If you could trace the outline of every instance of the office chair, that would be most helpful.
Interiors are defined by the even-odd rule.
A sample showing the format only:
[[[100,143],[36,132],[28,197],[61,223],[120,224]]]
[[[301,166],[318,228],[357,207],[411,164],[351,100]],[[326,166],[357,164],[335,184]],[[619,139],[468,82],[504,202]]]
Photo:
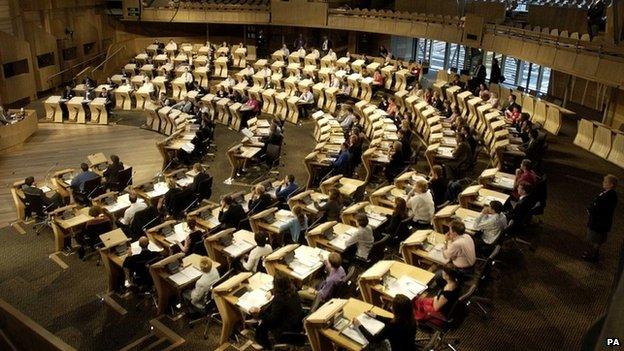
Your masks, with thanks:
[[[212,289],[225,281],[230,278],[234,270],[230,269],[221,276],[220,278],[213,282],[210,288],[206,293],[203,308],[201,311],[201,317],[194,319],[189,319],[188,326],[191,327],[200,322],[205,320],[205,326],[203,334],[203,338],[206,340],[208,337],[208,331],[210,326],[210,322],[213,321],[220,323],[222,321],[217,317],[220,317],[215,301],[212,294]],[[189,309],[194,309],[194,306],[189,306]]]
[[[544,213],[546,207],[547,199],[547,177],[545,174],[540,176],[536,184],[533,194],[535,196],[536,202],[530,211],[531,218],[538,216],[538,222],[542,222],[540,218]]]
[[[150,301],[153,308],[157,308],[156,294],[154,290],[154,283],[149,271],[151,265],[161,260],[163,257],[156,257],[137,264],[138,269],[130,274],[130,278],[134,293],[139,300],[135,305],[135,309],[139,311],[139,306],[144,305],[146,301]]]
[[[524,252],[519,245],[520,244],[526,245],[531,252],[536,251],[532,243],[526,240],[522,239],[518,236],[521,229],[522,229],[527,227],[521,224],[517,224],[516,221],[512,219],[509,222],[507,226],[501,233],[501,240],[504,242],[510,241],[514,247],[522,253]]]
[[[84,183],[82,191],[76,190],[73,193],[75,201],[80,204],[85,206],[89,206],[91,199],[100,195],[104,194],[104,187],[102,184],[102,178],[98,176],[98,177],[89,180]]]
[[[198,188],[195,194],[195,198],[200,202],[203,200],[209,200],[212,194],[213,178],[214,177],[210,177],[198,183]]]
[[[180,219],[184,214],[184,210],[188,208],[195,200],[193,191],[190,189],[182,189],[171,197],[170,201],[166,201],[166,206],[167,213],[171,216],[176,219]]]
[[[283,332],[280,336],[277,343],[273,345],[273,350],[283,350],[290,351],[297,350],[301,348],[309,349],[309,340],[306,333],[302,330],[301,332]]]
[[[128,234],[133,241],[137,240],[144,235],[146,229],[157,225],[162,223],[162,220],[158,212],[154,206],[150,206],[145,209],[137,212],[134,217],[132,221],[128,227]]]
[[[498,262],[496,259],[501,249],[501,245],[496,245],[488,257],[484,262],[477,274],[474,283],[478,286],[477,290],[479,288],[483,288],[484,284],[488,283],[492,278],[491,276],[495,266]],[[473,304],[477,306],[481,313],[484,319],[488,319],[490,315],[489,311],[483,305],[491,305],[491,299],[479,296],[473,295],[469,301],[469,306]]]
[[[385,254],[387,250],[387,243],[390,238],[390,236],[384,233],[381,238],[373,243],[367,259],[365,260],[358,258],[361,261],[367,266],[371,266],[379,261],[384,259]]]
[[[476,290],[477,285],[470,285],[467,290],[458,300],[451,309],[448,316],[445,318],[441,316],[436,316],[433,321],[427,321],[419,323],[420,329],[431,334],[430,338],[422,350],[427,351],[432,351],[446,348],[457,351],[457,345],[460,339],[454,338],[448,338],[448,334],[458,328],[466,318],[470,299]],[[417,339],[418,343],[427,340]]]
[[[133,170],[132,166],[125,169],[119,172],[117,177],[117,181],[111,182],[108,184],[111,191],[122,192],[127,187],[132,184],[133,178],[132,180]]]
[[[112,230],[112,223],[109,219],[108,221],[102,222],[95,224],[87,224],[81,233],[76,235],[76,238],[80,245],[78,252],[82,261],[86,261],[87,258],[98,253],[98,249],[102,247],[103,245],[99,237],[99,235],[106,233]],[[98,256],[98,260],[95,265],[99,267],[101,261]],[[78,238],[82,238],[79,241]]]
[[[41,231],[45,226],[51,228],[52,221],[49,213],[54,205],[54,204],[45,205],[43,199],[42,195],[28,194],[24,194],[25,196],[23,200],[25,207],[25,212],[26,218],[32,218],[36,220],[33,226],[35,230],[36,235],[39,235]]]

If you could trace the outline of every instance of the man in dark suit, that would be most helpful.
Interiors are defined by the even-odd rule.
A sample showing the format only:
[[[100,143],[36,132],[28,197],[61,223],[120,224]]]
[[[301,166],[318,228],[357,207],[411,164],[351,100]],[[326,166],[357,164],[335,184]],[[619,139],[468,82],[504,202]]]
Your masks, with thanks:
[[[34,180],[34,177],[30,176],[25,179],[24,184],[22,187],[22,190],[25,195],[32,195],[41,197],[43,206],[46,207],[51,206],[49,210],[52,210],[62,206],[63,202],[61,195],[59,193],[55,192],[49,197],[45,194],[43,190],[37,187]]]
[[[473,90],[477,88],[481,84],[485,84],[485,82],[487,75],[486,68],[483,64],[483,62],[480,58],[477,62],[472,79],[470,80],[471,90]]]
[[[456,133],[456,138],[457,146],[453,153],[453,160],[446,162],[446,166],[449,174],[453,176],[453,179],[458,179],[462,177],[464,172],[468,167],[471,161],[472,150],[466,139],[466,135],[461,133]]]
[[[609,174],[604,177],[602,185],[603,191],[597,195],[587,209],[588,214],[587,233],[587,239],[592,247],[582,255],[583,259],[588,261],[597,262],[599,258],[599,251],[600,247],[606,240],[607,234],[611,229],[615,210],[618,198],[616,190],[617,184],[617,178],[613,175]]]
[[[221,206],[218,217],[219,221],[225,229],[230,228],[237,228],[242,220],[246,218],[246,215],[241,205],[237,203],[233,200],[231,196],[227,195],[222,198],[221,202]]]
[[[155,259],[161,255],[157,252],[149,250],[149,240],[145,235],[139,238],[140,253],[132,254],[130,248],[128,251],[128,256],[124,259],[123,268],[127,270],[129,278],[137,285],[152,285],[152,280],[147,268],[146,263]]]
[[[209,175],[204,171],[203,166],[199,163],[195,163],[193,167],[193,171],[197,174],[193,177],[193,181],[191,185],[191,190],[196,194],[199,190],[199,185],[206,180],[210,179],[210,175]]]
[[[107,188],[110,188],[112,184],[116,184],[118,181],[118,173],[124,170],[124,166],[117,155],[110,155],[111,162],[104,171],[103,175],[106,179]]]
[[[540,133],[537,128],[533,128],[528,131],[529,137],[529,141],[522,145],[520,149],[525,152],[526,158],[532,161],[535,165],[539,165],[542,158],[546,141],[546,136],[544,133]]]
[[[534,196],[532,196],[533,191],[533,187],[530,183],[521,182],[518,186],[517,190],[519,195],[519,199],[516,203],[512,205],[512,209],[507,213],[507,217],[508,223],[513,222],[511,230],[513,232],[518,230],[523,227],[525,223],[529,220],[530,216],[530,212],[536,202]]]

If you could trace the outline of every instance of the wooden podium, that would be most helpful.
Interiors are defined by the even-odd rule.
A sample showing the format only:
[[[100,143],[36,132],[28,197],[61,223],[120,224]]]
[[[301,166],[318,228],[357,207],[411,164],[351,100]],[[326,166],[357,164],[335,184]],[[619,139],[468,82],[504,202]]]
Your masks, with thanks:
[[[62,123],[62,112],[59,104],[62,96],[51,96],[44,101],[44,106],[46,113],[46,120],[58,123]]]
[[[85,124],[85,112],[82,103],[84,99],[82,96],[73,97],[73,98],[67,102],[67,106],[69,114],[68,122],[74,123],[78,123]]]
[[[108,115],[105,104],[106,102],[106,98],[96,98],[89,105],[91,113],[91,118],[90,123],[99,124],[104,124],[104,125],[108,123]]]

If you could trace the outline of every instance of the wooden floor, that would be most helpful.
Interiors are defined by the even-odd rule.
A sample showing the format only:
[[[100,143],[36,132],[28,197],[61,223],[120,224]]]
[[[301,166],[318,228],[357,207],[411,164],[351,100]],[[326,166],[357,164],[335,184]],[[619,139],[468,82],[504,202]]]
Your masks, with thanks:
[[[135,174],[134,179],[135,183],[148,180],[157,173],[161,165],[161,158],[154,144],[165,136],[135,127],[120,125],[97,126],[39,123],[39,129],[24,145],[0,154],[0,185],[3,189],[0,193],[0,227],[4,226],[15,219],[16,215],[9,188],[14,181],[23,179],[27,176],[32,175],[41,183],[45,174],[52,168],[51,174],[54,170],[70,167],[78,169],[81,162],[86,162],[86,155],[97,152],[103,152],[107,157],[111,154],[117,154],[123,162],[134,167]]]

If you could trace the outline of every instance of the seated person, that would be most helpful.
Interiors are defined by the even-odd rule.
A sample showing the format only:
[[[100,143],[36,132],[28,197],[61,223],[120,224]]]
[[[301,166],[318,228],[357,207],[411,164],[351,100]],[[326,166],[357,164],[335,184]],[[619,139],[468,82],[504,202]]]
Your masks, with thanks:
[[[521,112],[521,106],[516,102],[517,98],[514,94],[510,94],[509,95],[506,102],[504,103],[502,107],[503,107],[502,112],[504,112],[507,117],[511,112],[512,112],[514,108],[518,108],[516,109]]]
[[[189,113],[192,111],[193,105],[193,104],[188,96],[189,95],[185,95],[183,99],[179,102],[173,105],[171,109],[176,109],[181,111],[185,113]]]
[[[427,181],[423,179],[419,179],[412,190],[408,194],[407,206],[410,210],[412,220],[417,228],[422,229],[431,227],[431,223],[435,211],[435,207],[433,197],[430,190],[429,191]]]
[[[405,199],[401,197],[397,196],[394,200],[394,209],[392,215],[387,216],[388,220],[384,228],[383,232],[391,235],[395,239],[399,241],[404,240],[408,233],[407,228],[405,228],[405,232],[399,234],[400,225],[403,221],[409,218],[409,213]]]
[[[340,110],[336,118],[345,133],[349,131],[353,125],[355,120],[355,115],[354,117],[352,106],[345,104],[341,104]]]
[[[544,147],[546,143],[546,134],[540,133],[538,129],[533,128],[529,130],[529,138],[528,142],[524,143],[519,149],[525,153],[527,159],[531,160],[535,164],[539,164],[539,161],[543,158]]]
[[[190,186],[191,190],[195,193],[199,193],[199,187],[201,183],[211,178],[211,176],[205,172],[204,167],[199,163],[195,163],[193,166],[193,171],[196,173]]]
[[[518,201],[514,202],[511,202],[512,208],[507,214],[507,219],[509,222],[513,221],[514,223],[512,230],[512,232],[522,227],[530,218],[530,212],[536,201],[532,195],[533,190],[533,186],[527,183],[521,182],[517,188],[518,197]]]
[[[223,229],[232,228],[236,228],[240,225],[238,224],[247,217],[241,205],[235,202],[230,195],[225,195],[221,200],[221,206],[218,218],[220,223],[223,227]]]
[[[91,180],[99,177],[99,175],[89,170],[89,166],[85,163],[81,163],[80,167],[82,172],[74,177],[70,183],[70,187],[75,191],[84,192],[84,183]]]
[[[303,118],[307,117],[307,113],[308,109],[314,106],[314,96],[308,87],[305,87],[302,92],[297,103],[299,110],[300,116]]]
[[[421,296],[414,300],[413,307],[413,312],[415,317],[418,322],[423,322],[427,321],[440,326],[443,324],[443,319],[449,319],[451,310],[458,300],[461,295],[461,290],[460,283],[461,281],[459,272],[449,265],[444,265],[443,270],[442,277],[445,283],[441,291],[436,296]]]
[[[477,250],[485,255],[489,255],[491,252],[501,233],[507,227],[507,220],[503,212],[503,204],[498,201],[493,201],[486,205],[485,205],[477,218],[476,218],[474,227],[477,231],[481,232],[481,236],[475,236]]]
[[[129,226],[133,219],[136,213],[145,209],[148,207],[147,203],[144,201],[138,201],[138,197],[137,197],[136,193],[132,192],[129,195],[130,206],[125,210],[122,218],[120,218],[118,222],[123,226]]]
[[[266,310],[261,311],[257,308],[252,308],[249,312],[253,315],[257,315],[260,322],[256,328],[255,335],[255,339],[261,348],[271,349],[270,335],[276,342],[280,342],[282,334],[286,332],[299,333],[303,331],[303,319],[305,315],[302,308],[300,299],[292,283],[288,277],[282,274],[277,274],[274,279],[273,290],[266,294],[273,295],[272,301]]]
[[[203,257],[200,262],[200,270],[202,273],[199,279],[196,281],[193,289],[187,289],[183,294],[184,299],[190,302],[192,307],[200,312],[204,311],[207,299],[208,299],[213,283],[219,279],[220,275],[217,269],[213,265],[212,260],[207,257]]]
[[[241,124],[243,126],[247,126],[247,121],[254,116],[260,113],[260,101],[256,99],[257,98],[253,95],[251,93],[248,99],[240,109],[242,117]]]
[[[384,170],[384,174],[386,179],[388,183],[392,183],[395,178],[405,169],[405,162],[403,152],[403,147],[401,141],[394,141],[392,147],[389,151],[389,162],[386,166]]]
[[[332,162],[332,167],[335,174],[341,174],[346,176],[350,176],[350,164],[352,156],[349,150],[349,145],[346,143],[341,144],[341,149],[339,153],[337,158]]]
[[[448,185],[448,181],[445,176],[442,166],[438,165],[434,165],[431,170],[429,181],[429,189],[431,190],[434,202],[435,207],[442,205],[446,200],[447,202],[446,195]]]
[[[267,234],[263,232],[259,232],[254,234],[254,239],[257,245],[250,251],[246,260],[244,258],[241,262],[242,267],[247,271],[256,272],[258,267],[259,262],[266,256],[272,253],[273,250],[271,246],[267,241]]]
[[[25,179],[22,190],[25,195],[32,195],[41,197],[42,205],[48,209],[48,211],[51,211],[62,206],[64,202],[61,195],[57,192],[53,192],[49,197],[44,193],[42,189],[38,188],[35,183],[34,177],[30,176]]]
[[[449,173],[453,175],[453,179],[461,178],[470,165],[472,158],[472,150],[466,139],[465,135],[461,133],[456,133],[456,139],[457,145],[452,155],[452,160],[446,161],[446,165],[449,171]]]
[[[511,111],[506,111],[505,114],[506,119],[507,123],[514,125],[519,121],[521,115],[521,111],[519,106],[515,105],[513,105]]]
[[[157,209],[162,213],[169,215],[174,215],[178,211],[183,209],[180,208],[176,208],[176,198],[182,191],[182,189],[178,188],[176,183],[173,178],[167,178],[166,182],[169,189],[163,197],[158,200]]]
[[[100,206],[93,206],[89,209],[88,213],[92,218],[87,221],[84,226],[84,229],[75,235],[74,237],[80,246],[78,250],[78,255],[80,259],[83,259],[87,248],[93,246],[100,241],[99,235],[103,234],[112,230],[112,226],[113,222]]]
[[[152,285],[152,279],[146,266],[146,263],[160,257],[160,253],[149,250],[149,240],[147,236],[141,236],[138,241],[141,252],[133,255],[130,249],[128,249],[126,258],[123,263],[123,267],[128,274],[129,280],[136,285]]]
[[[124,166],[117,155],[111,155],[110,158],[111,162],[104,171],[103,175],[106,179],[106,185],[110,190],[111,185],[115,185],[118,181],[118,175],[120,171],[124,170]],[[125,188],[124,184],[120,185]]]
[[[295,205],[292,210],[294,217],[287,222],[287,227],[289,232],[290,232],[292,243],[297,243],[300,241],[306,241],[300,239],[305,239],[305,233],[308,228],[308,218],[300,205]]]
[[[450,224],[449,229],[445,235],[445,241],[443,253],[443,257],[450,260],[450,263],[462,274],[464,278],[468,278],[472,274],[476,258],[474,241],[470,235],[465,232],[465,225],[461,220],[453,219]]]
[[[519,184],[523,182],[529,184],[533,186],[537,183],[538,179],[537,174],[533,170],[533,164],[531,160],[527,159],[523,159],[520,164],[520,168],[516,169],[515,174],[514,184],[514,188],[512,194],[512,196],[516,201],[519,197],[517,190]]]
[[[335,188],[331,188],[329,191],[329,196],[327,201],[324,205],[320,206],[315,202],[314,205],[317,210],[323,212],[323,222],[332,221],[340,221],[340,217],[343,206],[339,190]]]
[[[404,162],[410,162],[412,157],[412,153],[413,153],[411,145],[411,130],[409,134],[410,135],[406,135],[406,131],[402,128],[397,131],[397,134],[398,140],[401,144],[401,152],[402,158]],[[404,122],[406,122],[405,119]]]
[[[187,220],[187,226],[189,230],[189,233],[182,244],[178,241],[175,242],[182,253],[183,253],[187,256],[193,253],[201,254],[205,254],[205,249],[201,252],[196,252],[196,244],[203,242],[203,238],[204,232],[196,227],[196,221],[193,217]]]
[[[250,199],[248,203],[249,214],[262,212],[267,209],[272,205],[274,201],[270,195],[265,192],[265,187],[261,184],[257,184],[252,191]]]
[[[346,76],[342,80],[340,89],[337,93],[336,96],[337,102],[343,102],[349,99],[352,89],[350,85],[348,84]]]
[[[275,191],[277,200],[280,202],[286,202],[291,195],[298,189],[298,185],[295,183],[295,179],[294,175],[290,174],[289,173],[277,187]]]
[[[299,295],[302,299],[310,301],[315,301],[318,306],[332,298],[334,289],[339,283],[344,282],[346,275],[344,268],[342,266],[342,259],[339,253],[331,252],[328,257],[328,259],[324,261],[325,271],[327,274],[326,278],[318,285],[316,289],[304,286],[300,292],[299,290]]]
[[[373,76],[373,80],[372,87],[374,92],[384,87],[385,81],[385,77],[382,75],[381,70],[377,69],[374,72]]]
[[[350,134],[348,139],[349,145],[348,150],[351,156],[349,162],[349,168],[346,174],[353,174],[356,168],[360,165],[361,161],[361,157],[363,152],[362,150],[363,146],[363,141],[356,133]]]
[[[372,227],[368,224],[369,222],[368,217],[364,214],[361,213],[356,215],[356,219],[357,227],[356,233],[349,238],[346,242],[347,247],[356,243],[357,247],[356,256],[363,259],[367,259],[374,242],[374,239]]]
[[[383,329],[373,336],[366,328],[365,329],[357,319],[352,320],[354,324],[369,342],[369,348],[374,345],[380,344],[385,340],[389,341],[392,351],[416,351],[415,340],[417,329],[417,323],[412,308],[412,302],[408,297],[402,294],[397,294],[392,301],[392,312],[395,317],[391,318],[378,315],[371,311],[364,312],[370,317],[378,320],[385,324]]]

